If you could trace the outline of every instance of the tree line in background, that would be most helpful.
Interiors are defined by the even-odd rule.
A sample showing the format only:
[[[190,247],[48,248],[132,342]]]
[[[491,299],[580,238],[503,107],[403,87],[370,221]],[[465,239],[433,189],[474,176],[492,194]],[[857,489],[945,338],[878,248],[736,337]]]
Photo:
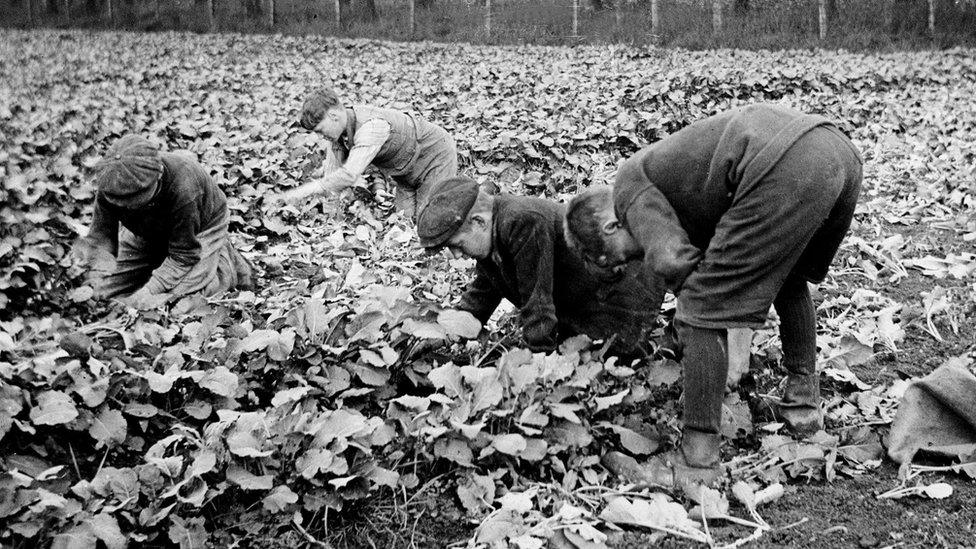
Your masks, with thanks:
[[[665,25],[676,26],[676,19],[697,19],[685,25],[701,35],[711,34],[714,46],[741,27],[741,34],[808,32],[823,41],[840,26],[849,34],[863,32],[870,26],[874,33],[905,34],[932,38],[939,34],[955,33],[947,45],[976,42],[976,0],[317,0],[313,1],[293,0],[1,0],[0,13],[7,25],[34,26],[76,26],[142,29],[185,29],[209,32],[231,30],[329,33],[380,38],[464,40],[491,39],[520,42],[546,41],[543,23],[529,19],[548,19],[550,34],[568,44],[586,38],[609,41],[673,44]],[[860,15],[875,20],[869,24],[851,25],[849,20]],[[800,23],[783,22],[785,12]],[[635,26],[629,33],[621,31],[628,23]],[[628,21],[636,14],[643,18],[637,22]]]

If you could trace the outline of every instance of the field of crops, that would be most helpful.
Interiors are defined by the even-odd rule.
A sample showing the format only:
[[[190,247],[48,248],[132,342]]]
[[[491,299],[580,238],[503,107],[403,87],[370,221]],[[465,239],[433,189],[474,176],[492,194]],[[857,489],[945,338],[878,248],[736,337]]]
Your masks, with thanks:
[[[0,31],[0,545],[109,548],[160,545],[416,547],[642,547],[666,536],[670,547],[751,539],[756,546],[957,546],[971,544],[976,532],[969,510],[976,504],[976,466],[916,475],[905,486],[948,483],[952,493],[920,488],[896,499],[875,497],[900,485],[897,467],[885,458],[884,438],[907,382],[952,359],[976,370],[976,107],[976,52],[971,50],[865,55],[822,51],[706,52],[619,47],[504,47],[267,36]],[[774,101],[839,119],[865,157],[865,188],[852,231],[817,297],[827,430],[806,441],[791,440],[764,412],[760,395],[777,393],[781,376],[775,317],[754,337],[752,369],[727,399],[724,458],[737,483],[690,498],[623,483],[600,465],[601,456],[614,449],[642,459],[672,446],[679,431],[680,366],[667,360],[620,364],[578,339],[548,357],[522,350],[511,317],[501,316],[479,341],[467,341],[447,308],[468,278],[473,262],[426,256],[381,183],[308,208],[269,208],[263,197],[302,181],[319,165],[324,144],[293,124],[304,93],[329,81],[348,99],[419,111],[455,134],[464,171],[512,192],[564,198],[591,184],[611,181],[619,159],[701,117],[747,102]],[[97,301],[67,251],[89,222],[94,193],[89,170],[113,140],[128,131],[155,136],[172,148],[189,149],[211,170],[229,197],[235,241],[262,273],[258,291],[186,299],[167,310],[140,311]],[[755,498],[782,489],[783,496],[761,506]]]

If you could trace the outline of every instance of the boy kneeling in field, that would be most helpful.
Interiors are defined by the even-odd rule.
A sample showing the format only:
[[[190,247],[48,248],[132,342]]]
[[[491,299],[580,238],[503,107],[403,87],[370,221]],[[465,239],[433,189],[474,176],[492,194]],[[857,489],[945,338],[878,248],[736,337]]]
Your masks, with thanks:
[[[123,301],[136,308],[149,308],[195,292],[208,296],[237,287],[251,287],[253,274],[250,265],[230,241],[228,233],[229,212],[224,194],[201,165],[187,152],[162,152],[147,140],[135,135],[127,135],[116,141],[96,167],[95,181],[97,192],[94,214],[88,236],[75,245],[74,254],[90,264],[105,250],[115,257],[114,269],[101,279],[95,289],[97,298],[127,296]]]
[[[647,473],[666,485],[680,485],[697,480],[712,482],[719,476],[722,406],[728,368],[727,329],[762,327],[771,304],[779,313],[784,365],[788,373],[778,415],[798,434],[811,434],[823,426],[816,358],[816,317],[807,282],[821,282],[851,222],[862,178],[861,158],[849,139],[826,119],[779,106],[760,104],[728,111],[693,124],[635,154],[621,165],[613,188],[591,189],[570,202],[566,218],[567,239],[592,263],[602,269],[618,269],[630,260],[642,260],[645,276],[662,280],[677,297],[676,323],[683,367],[684,426],[681,447],[667,460],[656,460],[647,465]]]
[[[313,92],[305,101],[302,108],[300,123],[303,128],[320,134],[330,141],[332,146],[324,165],[325,175],[320,179],[283,193],[280,199],[291,204],[314,194],[334,194],[354,185],[369,165],[377,167],[396,184],[395,207],[413,219],[425,202],[434,183],[455,176],[458,171],[457,151],[454,139],[442,128],[418,116],[404,112],[367,105],[345,106],[332,88],[321,88]]]
[[[494,196],[481,189],[475,180],[465,177],[456,177],[434,184],[428,204],[418,215],[417,230],[421,245],[431,252],[446,248],[456,257],[466,256],[477,260],[476,275],[459,302],[458,309],[469,312],[484,325],[505,297],[519,309],[525,343],[531,351],[552,351],[563,338],[584,333],[595,339],[614,338],[613,351],[631,354],[647,353],[639,347],[645,342],[645,331],[657,317],[664,291],[645,287],[633,271],[612,283],[605,282],[587,268],[581,257],[565,244],[563,228],[564,205],[541,198],[502,194]]]

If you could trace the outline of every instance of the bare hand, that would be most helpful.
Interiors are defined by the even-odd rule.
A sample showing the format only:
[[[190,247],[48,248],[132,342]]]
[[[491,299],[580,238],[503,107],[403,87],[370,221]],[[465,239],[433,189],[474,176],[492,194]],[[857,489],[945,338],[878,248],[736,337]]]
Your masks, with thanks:
[[[270,196],[267,201],[270,205],[293,205],[298,203],[307,197],[310,193],[305,190],[303,185],[281,193]]]
[[[105,272],[111,270],[115,262],[115,258],[107,248],[99,245],[95,242],[88,238],[82,238],[75,241],[70,250],[70,257],[83,268],[94,271]]]

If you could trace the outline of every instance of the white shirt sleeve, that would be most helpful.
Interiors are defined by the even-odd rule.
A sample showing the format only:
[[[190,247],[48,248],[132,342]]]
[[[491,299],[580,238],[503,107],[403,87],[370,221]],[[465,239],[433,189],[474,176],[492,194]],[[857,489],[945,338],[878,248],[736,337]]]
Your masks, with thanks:
[[[355,179],[362,175],[366,168],[370,164],[389,137],[391,132],[391,126],[387,121],[380,119],[370,119],[357,130],[353,140],[354,145],[351,149],[343,167]]]

